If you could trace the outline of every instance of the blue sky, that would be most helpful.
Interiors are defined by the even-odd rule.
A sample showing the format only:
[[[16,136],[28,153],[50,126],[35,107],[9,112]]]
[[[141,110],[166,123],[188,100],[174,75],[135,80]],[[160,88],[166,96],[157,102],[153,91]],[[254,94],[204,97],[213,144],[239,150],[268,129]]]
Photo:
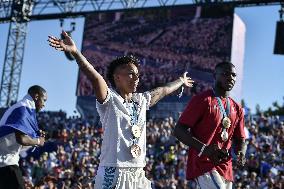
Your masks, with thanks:
[[[274,101],[278,101],[280,105],[283,104],[284,88],[284,55],[274,55],[273,53],[276,25],[276,23],[279,19],[279,12],[280,6],[267,6],[261,7],[236,8],[236,12],[244,22],[246,26],[246,43],[245,48],[244,71],[243,88],[242,97],[250,108],[254,111],[256,104],[260,105],[261,109],[267,109]],[[48,99],[45,110],[64,110],[71,116],[75,109],[76,99],[75,92],[78,73],[78,68],[75,62],[68,61],[63,53],[56,51],[48,46],[47,39],[47,35],[52,35],[59,36],[61,30],[59,20],[51,20],[47,21],[34,21],[29,23],[25,49],[19,94],[19,99],[24,96],[29,86],[36,84],[42,85],[48,92]],[[80,49],[82,43],[84,19],[81,18],[65,20],[64,27],[65,30],[70,30],[70,22],[76,21],[76,30],[71,34]],[[2,74],[9,24],[0,24],[0,69]]]

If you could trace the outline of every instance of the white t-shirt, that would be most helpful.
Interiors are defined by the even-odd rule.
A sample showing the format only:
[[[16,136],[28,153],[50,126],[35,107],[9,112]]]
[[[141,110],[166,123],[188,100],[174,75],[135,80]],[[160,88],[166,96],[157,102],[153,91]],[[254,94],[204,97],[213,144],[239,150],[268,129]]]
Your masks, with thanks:
[[[97,101],[96,105],[104,131],[103,136],[100,159],[100,166],[121,167],[145,167],[146,163],[146,110],[149,109],[151,97],[150,92],[140,93],[134,93],[132,99],[136,103],[138,104],[138,123],[142,129],[142,133],[139,139],[138,144],[141,149],[141,155],[137,158],[133,158],[130,152],[130,147],[132,143],[131,122],[130,113],[126,107],[124,100],[117,92],[109,88],[107,97],[105,101],[101,104]]]
[[[18,165],[19,159],[20,158],[19,154],[22,148],[22,145],[18,144],[15,137],[15,133],[11,133],[11,134],[5,136],[1,138],[0,139],[0,167],[3,167],[11,165]]]

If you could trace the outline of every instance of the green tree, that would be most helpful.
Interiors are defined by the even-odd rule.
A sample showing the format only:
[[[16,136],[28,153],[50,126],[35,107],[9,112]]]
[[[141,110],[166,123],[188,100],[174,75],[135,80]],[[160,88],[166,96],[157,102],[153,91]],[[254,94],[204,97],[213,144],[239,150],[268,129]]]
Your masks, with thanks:
[[[279,105],[277,101],[276,101],[272,103],[272,107],[274,108],[269,107],[265,112],[265,114],[270,115],[284,115],[284,105],[282,106]]]

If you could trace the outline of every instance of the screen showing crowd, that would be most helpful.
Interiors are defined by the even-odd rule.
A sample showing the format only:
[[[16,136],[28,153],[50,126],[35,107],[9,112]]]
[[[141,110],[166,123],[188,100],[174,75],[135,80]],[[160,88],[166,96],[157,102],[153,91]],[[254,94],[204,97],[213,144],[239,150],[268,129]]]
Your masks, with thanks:
[[[95,68],[100,73],[106,78],[107,67],[111,61],[117,57],[125,55],[135,55],[140,61],[140,83],[137,91],[145,91],[174,80],[180,76],[183,72],[188,71],[190,76],[195,80],[196,86],[192,89],[184,91],[186,95],[192,95],[192,93],[200,92],[211,87],[213,83],[212,71],[217,63],[223,60],[230,60],[232,39],[233,17],[233,10],[226,7],[221,7],[212,9],[203,7],[189,6],[181,6],[177,7],[144,9],[126,11],[116,11],[92,14],[86,17],[85,24],[82,48],[82,52]],[[79,72],[77,87],[77,96],[89,96],[93,95],[93,86],[83,73]]]

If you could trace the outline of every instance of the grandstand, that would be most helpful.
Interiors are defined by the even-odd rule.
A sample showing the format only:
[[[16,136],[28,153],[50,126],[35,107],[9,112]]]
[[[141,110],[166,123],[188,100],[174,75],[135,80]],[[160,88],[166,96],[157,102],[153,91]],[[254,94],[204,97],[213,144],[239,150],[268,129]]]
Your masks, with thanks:
[[[48,133],[49,139],[45,146],[27,154],[23,154],[21,161],[21,166],[27,183],[40,187],[49,182],[49,187],[55,186],[59,189],[63,186],[66,188],[76,188],[77,185],[87,189],[92,188],[91,186],[99,161],[101,138],[103,131],[97,123],[92,119],[87,120],[79,117],[67,118],[65,113],[61,112],[44,112],[39,114],[39,124],[44,126]],[[283,188],[284,178],[283,179],[284,170],[283,166],[284,162],[284,120],[280,120],[279,116],[253,116],[247,113],[246,120],[246,127],[249,132],[247,156],[248,160],[247,165],[242,169],[234,168],[235,174],[235,188],[248,188],[252,189],[267,188],[279,189]],[[162,119],[149,119],[147,123],[147,165],[145,169],[147,176],[153,183],[154,189],[196,189],[196,183],[185,179],[187,152],[187,147],[176,140],[172,133],[176,121],[171,117],[167,117]]]

